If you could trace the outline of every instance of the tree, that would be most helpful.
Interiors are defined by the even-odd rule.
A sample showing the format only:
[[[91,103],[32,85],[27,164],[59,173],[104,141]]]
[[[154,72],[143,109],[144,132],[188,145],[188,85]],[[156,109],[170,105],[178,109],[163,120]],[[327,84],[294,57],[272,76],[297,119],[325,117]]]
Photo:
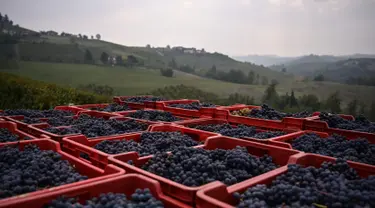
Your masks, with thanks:
[[[1,13],[0,14],[0,23],[2,21],[3,17]]]
[[[345,111],[350,115],[356,116],[355,115],[357,114],[358,102],[357,100],[352,100],[354,101],[349,102]]]
[[[95,36],[91,35],[91,39],[94,39],[94,37]]]
[[[86,49],[84,57],[84,62],[88,64],[92,64],[93,62],[93,57],[91,52],[87,49]]]
[[[100,34],[96,34],[96,39],[99,40],[101,39],[101,35]]]
[[[286,73],[286,71],[287,71],[285,67],[284,68],[283,67],[281,71],[284,73]]]
[[[128,55],[127,58],[126,64],[127,66],[132,67],[136,64],[138,63],[138,61],[136,57],[132,55]]]
[[[322,74],[318,74],[320,75],[315,76],[313,80],[316,81],[324,81],[324,76]]]
[[[11,21],[13,20],[9,21],[9,25],[13,26],[11,25],[13,25],[13,21]]]
[[[148,44],[147,43],[146,48],[151,48],[151,46],[152,45]]]
[[[279,98],[278,93],[276,91],[276,85],[274,84],[270,84],[272,85],[269,85],[265,91],[264,96],[263,94],[262,102],[265,103],[272,105],[272,104],[276,104],[278,102]]]
[[[309,108],[309,110],[316,111],[320,109],[321,105],[319,101],[318,97],[312,94],[307,94],[309,95],[303,95],[303,96],[299,98],[299,104],[305,108]]]
[[[8,23],[9,19],[8,15],[6,13],[3,19],[4,22],[7,23]]]
[[[266,76],[262,76],[262,82],[261,80],[262,85],[268,85],[268,78]]]
[[[169,49],[171,48],[170,45],[167,45],[166,48]]]
[[[339,92],[338,91],[330,95],[326,101],[325,106],[326,109],[333,113],[340,113],[341,111],[341,100],[339,96]]]
[[[160,69],[161,75],[167,77],[173,77],[174,71],[173,73],[173,69],[169,68],[167,69]]]
[[[61,32],[60,36],[64,37],[65,36],[65,32]]]
[[[216,65],[212,65],[211,69],[207,71],[205,76],[210,78],[214,78],[214,80],[217,76],[217,72]]]
[[[292,108],[296,106],[298,106],[298,102],[294,94],[294,90],[292,90],[290,98],[290,107]]]
[[[87,35],[83,35],[83,39],[86,40],[88,39],[88,36]]]
[[[123,56],[118,55],[115,57],[116,61],[116,65],[124,65],[124,63],[122,57]]]
[[[253,84],[255,79],[255,75],[254,71],[249,71],[248,76],[248,82],[249,84]]]
[[[78,36],[81,40],[82,36],[81,33],[80,35],[79,33]]]
[[[105,52],[102,52],[100,59],[101,60],[103,64],[107,64],[108,62],[109,55]]]
[[[181,66],[180,65],[179,70],[187,73],[195,74],[193,73],[195,73],[194,67],[193,69],[190,65],[186,64]]]

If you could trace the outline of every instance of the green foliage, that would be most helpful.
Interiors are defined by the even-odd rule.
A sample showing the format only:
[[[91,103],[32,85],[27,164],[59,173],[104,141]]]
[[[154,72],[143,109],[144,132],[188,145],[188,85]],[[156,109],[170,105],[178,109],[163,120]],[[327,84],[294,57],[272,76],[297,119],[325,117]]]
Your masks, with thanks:
[[[59,105],[66,105],[70,103],[78,104],[97,103],[104,103],[110,100],[108,97],[101,96],[76,90],[77,89],[59,87],[54,84],[49,84],[5,73],[0,73],[0,109],[17,109],[21,108],[38,109],[50,109]]]
[[[229,96],[227,100],[229,101],[225,104],[227,105],[236,104],[238,103],[239,104],[254,105],[255,103],[254,98],[252,97],[250,97],[246,95],[242,95],[238,93],[236,93],[229,95]]]
[[[263,103],[266,103],[270,105],[277,105],[277,104],[279,100],[279,96],[277,92],[276,91],[276,85],[271,83],[265,91],[262,100]]]
[[[195,69],[189,65],[187,64],[183,65],[182,64],[179,68],[179,70],[187,73],[195,74]]]
[[[128,55],[127,58],[126,63],[125,61],[125,66],[132,67],[138,65],[139,61],[138,60],[135,56],[132,55]]]
[[[169,86],[152,91],[148,94],[165,97],[171,99],[197,99],[206,102],[214,102],[219,100],[219,96],[213,93],[205,92],[199,89],[190,86],[182,85],[178,85],[174,86]]]
[[[340,113],[342,111],[341,108],[341,100],[339,96],[339,92],[338,91],[329,96],[325,103],[325,109],[333,113]]]
[[[84,91],[91,92],[100,95],[109,96],[113,96],[114,94],[114,89],[111,87],[107,85],[99,85],[93,84],[90,84],[86,85],[79,85],[77,89]]]
[[[160,69],[161,75],[167,77],[173,77],[174,71],[173,73],[173,69],[169,68],[167,69]]]

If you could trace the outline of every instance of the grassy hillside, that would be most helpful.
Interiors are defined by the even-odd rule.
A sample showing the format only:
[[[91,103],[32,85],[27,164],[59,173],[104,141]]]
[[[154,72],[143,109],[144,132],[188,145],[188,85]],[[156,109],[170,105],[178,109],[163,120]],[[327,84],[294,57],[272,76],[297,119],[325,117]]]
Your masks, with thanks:
[[[146,67],[159,69],[167,67],[169,63],[174,57],[178,65],[182,65],[187,64],[195,68],[197,71],[210,69],[215,64],[218,70],[227,71],[234,69],[243,70],[246,74],[251,70],[260,75],[261,76],[267,76],[269,80],[278,78],[279,82],[289,81],[293,78],[282,73],[273,71],[268,68],[252,64],[239,62],[225,55],[217,53],[209,53],[197,55],[193,54],[188,54],[164,48],[129,47],[100,40],[91,40],[76,39],[73,43],[69,37],[53,36],[46,36],[42,35],[37,41],[34,37],[33,41],[45,43],[43,44],[20,43],[27,46],[21,46],[20,54],[35,54],[49,57],[38,49],[39,45],[48,45],[48,49],[54,48],[55,53],[50,53],[51,59],[54,60],[58,59],[64,54],[68,57],[73,55],[83,60],[83,54],[86,49],[91,51],[98,64],[102,52],[105,52],[111,55],[120,55],[124,57],[129,55],[133,55],[142,60]],[[67,47],[71,49],[71,52],[67,51]]]
[[[140,68],[108,67],[100,66],[77,64],[64,64],[50,63],[28,62],[20,62],[20,69],[0,70],[6,72],[29,77],[33,79],[54,83],[61,85],[76,87],[82,84],[90,84],[109,85],[115,89],[116,94],[125,95],[133,95],[139,93],[146,93],[156,89],[171,85],[176,85],[183,84],[189,86],[193,86],[205,91],[215,93],[220,96],[225,97],[233,93],[238,93],[254,97],[256,101],[260,100],[267,86],[255,85],[243,85],[207,79],[196,76],[175,71],[175,77],[171,78],[160,76],[159,70]],[[335,91],[339,91],[345,103],[355,99],[368,103],[375,100],[373,94],[375,87],[357,86],[351,86],[337,83],[321,82],[296,82],[295,81],[280,84],[277,89],[280,94],[284,94],[294,89],[296,96],[300,96],[304,94],[316,94],[320,99],[325,99]]]

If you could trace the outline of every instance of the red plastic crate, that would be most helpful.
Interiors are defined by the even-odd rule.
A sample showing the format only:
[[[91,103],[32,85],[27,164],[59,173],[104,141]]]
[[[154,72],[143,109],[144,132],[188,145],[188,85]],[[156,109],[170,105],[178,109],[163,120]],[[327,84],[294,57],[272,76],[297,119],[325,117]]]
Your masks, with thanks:
[[[49,137],[45,135],[40,135],[40,137],[36,137],[26,133],[18,129],[16,124],[12,122],[6,121],[4,121],[0,120],[0,129],[4,128],[9,130],[9,131],[18,136],[19,136],[20,141],[23,141],[26,136],[32,140],[39,139],[49,139]],[[7,143],[9,142],[4,142]]]
[[[251,187],[255,186],[259,184],[271,184],[272,181],[276,179],[276,177],[283,174],[287,172],[287,166],[284,166],[274,171],[272,171],[244,182],[227,187],[221,182],[213,182],[210,186],[197,192],[197,208],[230,208],[235,207],[238,202],[233,196],[233,193],[238,192],[242,193]],[[299,164],[305,167],[309,166],[320,167],[323,162],[335,162],[335,159],[319,155],[301,153],[290,157],[288,164]],[[369,168],[365,166],[348,161],[348,164],[357,171],[360,176],[364,178],[371,175],[375,175],[375,168]]]
[[[0,205],[16,203],[20,199],[31,199],[35,196],[52,191],[61,190],[68,188],[79,186],[85,184],[92,182],[109,178],[116,176],[122,175],[126,172],[122,169],[112,165],[109,165],[102,169],[86,163],[62,151],[61,151],[59,143],[46,139],[41,139],[37,140],[30,140],[26,141],[14,142],[0,144],[0,147],[11,145],[18,146],[20,150],[23,150],[25,146],[31,144],[36,145],[42,150],[51,150],[60,154],[63,160],[67,160],[80,174],[85,175],[89,177],[89,179],[82,181],[72,183],[40,190],[34,192],[28,193],[22,195],[6,198],[0,200]]]
[[[104,108],[108,106],[109,105],[111,104],[108,103],[105,103],[101,104],[92,104],[78,105],[74,106],[85,110],[91,110],[93,108]],[[111,113],[125,112],[127,111],[117,111],[115,112],[108,112]],[[105,112],[106,111],[94,110],[93,111]]]
[[[171,104],[189,104],[195,102],[201,103],[200,102],[199,100],[177,100],[175,101],[167,101],[163,103],[163,105],[162,109],[165,111],[171,112],[177,115],[179,115],[189,117],[213,117],[217,108],[218,108],[221,106],[217,106],[212,108],[207,107],[203,107],[198,110],[193,110],[180,108],[174,107],[170,107]]]
[[[139,157],[137,153],[132,152],[132,153],[119,154],[111,157],[109,157],[109,161],[114,164],[124,169],[129,173],[136,173],[141,174],[153,179],[157,180],[161,185],[162,189],[166,194],[178,199],[186,203],[193,205],[195,201],[197,191],[209,186],[211,183],[206,184],[198,187],[191,187],[183,185],[168,179],[146,171],[140,168],[143,165],[150,159],[153,157],[151,156],[143,157]],[[238,146],[246,147],[249,153],[253,155],[260,156],[267,154],[271,156],[276,164],[281,165],[281,166],[286,165],[288,160],[291,155],[299,153],[298,151],[290,150],[283,148],[251,142],[232,138],[228,137],[218,136],[207,139],[204,145],[197,148],[202,148],[211,150],[219,148],[222,149],[232,149]],[[126,162],[130,160],[134,162],[135,166],[131,165]]]
[[[3,117],[4,120],[12,122],[16,124],[19,129],[25,131],[25,132],[30,133],[28,130],[28,127],[30,124],[23,122],[23,121],[25,117],[21,115],[19,116],[7,116]],[[40,118],[40,123],[42,123],[48,119],[45,118]]]
[[[31,124],[25,123],[23,121],[25,117],[22,115],[15,115],[13,116],[4,116],[3,119],[9,121],[16,123],[18,128],[24,131],[29,133],[28,130],[28,126]],[[76,115],[81,112],[85,112],[88,110],[81,109],[71,106],[58,106],[53,109],[55,110],[70,111],[74,113]],[[39,123],[42,123],[49,119],[47,118],[39,118],[41,122]]]
[[[237,105],[227,106],[223,106],[218,108],[215,113],[214,118],[223,119],[228,119],[228,115],[229,116],[231,111],[239,110],[245,108],[253,109],[254,108],[260,108],[260,106],[247,105],[241,104],[235,104]]]
[[[160,101],[156,101],[155,104],[155,109],[159,110],[163,110],[165,105],[172,104],[170,103],[179,102],[177,103],[183,102],[187,100],[190,100],[188,99],[175,99],[177,100],[172,100]],[[195,100],[198,101],[200,100]]]
[[[63,138],[64,150],[70,154],[87,162],[99,167],[105,167],[108,163],[108,158],[113,155],[97,150],[93,147],[97,144],[103,141],[114,140],[133,140],[137,142],[139,141],[142,133],[132,133],[134,134],[112,136],[102,137],[99,139],[89,139],[83,135],[79,135],[67,137]],[[160,124],[162,125],[153,125],[149,127],[149,132],[180,132],[191,137],[197,141],[204,141],[209,138],[214,136],[218,136],[218,134],[207,132],[200,131],[188,128],[182,126],[170,125]],[[82,153],[90,158],[89,161],[82,157]]]
[[[84,111],[80,112],[77,114],[78,116],[84,114],[88,115],[92,117],[100,118],[109,119],[113,117],[119,116],[122,114],[108,112],[96,111],[91,110],[89,111]]]
[[[135,109],[141,109],[148,108],[155,109],[156,107],[155,102],[149,101],[145,101],[144,103],[140,103],[130,102],[124,101],[125,99],[133,97],[139,97],[137,96],[114,96],[113,98],[113,102],[115,102],[119,104],[127,104],[130,108]],[[149,95],[140,95],[138,96],[149,97],[153,97],[155,96]]]
[[[281,120],[272,120],[255,118],[243,116],[239,116],[233,115],[230,112],[240,110],[246,108],[250,109],[261,108],[261,106],[257,106],[247,105],[248,106],[240,105],[235,105],[237,106],[233,106],[222,108],[220,108],[216,111],[215,116],[217,118],[227,119],[230,123],[231,122],[239,123],[251,126],[269,127],[274,128],[285,129],[289,128],[290,129],[296,129],[301,130],[303,129],[304,121],[305,120],[317,119],[319,113],[317,112],[313,113],[311,117],[301,118],[286,117]]]
[[[181,125],[188,127],[192,125],[200,125],[219,124],[223,124],[227,123],[233,125],[231,126],[235,126],[240,125],[240,123],[228,122],[227,120],[212,118],[203,118],[199,119],[194,119],[180,122],[176,122],[176,124]],[[259,134],[259,132],[270,131],[282,131],[288,134],[281,136],[279,137],[283,137],[287,135],[293,135],[301,131],[299,131],[292,129],[286,129],[270,128],[260,127],[252,125],[254,127],[256,127],[256,130]],[[243,137],[245,138],[238,138],[240,139],[244,139],[250,141],[258,142],[268,144],[269,141],[274,138],[264,139],[260,139],[248,137]],[[278,137],[273,137],[276,138],[280,138]]]
[[[57,106],[53,109],[56,110],[70,111],[73,112],[76,116],[79,112],[84,111],[88,111],[84,109],[83,109],[73,106]]]
[[[11,203],[0,204],[0,208],[25,208],[23,207],[42,208],[51,201],[59,197],[64,196],[75,198],[78,198],[78,202],[84,203],[84,201],[88,200],[94,197],[98,197],[102,193],[123,193],[129,198],[138,188],[143,189],[148,188],[151,192],[154,197],[163,202],[164,207],[169,208],[188,208],[191,207],[178,201],[172,198],[165,195],[162,191],[158,182],[138,174],[126,174],[128,175],[119,176],[108,179],[87,184],[58,191],[54,191],[37,196],[33,197],[23,198]]]
[[[295,134],[280,136],[282,137],[273,138],[267,143],[270,145],[272,145],[290,149],[293,149],[292,145],[289,143],[293,140],[303,135],[308,133],[312,133],[316,134],[323,139],[328,137],[331,135],[330,134],[322,132],[310,131],[299,131],[301,132],[296,132]],[[352,163],[359,164],[364,164],[362,165],[367,166],[370,168],[374,168],[375,170],[375,165],[373,165],[357,162],[352,161]],[[353,140],[359,138],[357,137],[346,137],[347,140]],[[369,143],[374,144],[375,144],[375,139],[368,139]],[[325,157],[333,158],[334,157],[326,156]],[[295,150],[298,151],[300,150]]]
[[[303,124],[303,129],[306,130],[310,130],[314,131],[325,132],[331,134],[338,134],[351,138],[356,138],[360,137],[369,139],[370,140],[374,140],[375,138],[375,133],[370,133],[357,131],[349,130],[334,128],[330,128],[327,123],[327,122],[319,120],[305,120]],[[339,116],[345,119],[352,120],[354,120],[354,117],[349,115],[345,115],[339,114]]]
[[[42,123],[40,124],[33,124],[28,126],[29,132],[31,132],[30,134],[38,136],[43,134],[49,136],[52,140],[56,141],[61,142],[64,137],[68,137],[73,136],[80,135],[82,134],[74,134],[60,135],[49,132],[44,130],[44,129],[52,127],[52,126],[46,123]],[[132,120],[130,119],[125,117],[121,117],[115,116],[116,117],[111,117],[108,119],[114,119],[123,121],[130,120]],[[142,123],[145,123],[149,125],[154,124],[151,122],[140,120],[132,119]],[[109,136],[100,136],[98,137],[90,138],[90,140],[95,140],[105,138]],[[116,135],[117,136],[123,136],[129,134],[136,133],[134,132],[130,132],[128,133],[120,134]],[[68,128],[72,126],[61,126],[59,127],[54,127],[57,128]],[[95,113],[93,111],[89,113]],[[75,116],[75,118],[78,118],[78,116]],[[87,113],[86,111],[85,114]],[[111,136],[115,136],[115,135],[114,135]]]
[[[166,124],[175,123],[179,122],[193,119],[193,117],[188,117],[176,115],[175,113],[171,112],[174,116],[181,119],[181,120],[173,122],[159,121],[152,121],[141,119],[129,117],[127,116],[131,113],[133,113],[137,111],[135,110],[131,111],[121,112],[119,114],[127,118],[129,118],[140,121],[146,122],[150,122],[155,124],[164,123]],[[155,109],[143,109],[146,111],[155,111]],[[156,110],[159,111],[163,111],[161,110]]]

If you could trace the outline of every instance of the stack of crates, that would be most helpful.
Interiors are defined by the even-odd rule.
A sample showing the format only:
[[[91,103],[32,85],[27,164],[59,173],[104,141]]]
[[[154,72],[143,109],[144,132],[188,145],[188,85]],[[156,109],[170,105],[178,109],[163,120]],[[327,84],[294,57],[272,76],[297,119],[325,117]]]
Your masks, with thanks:
[[[289,164],[319,167],[325,162],[335,162],[336,158],[322,155],[314,154],[293,149],[291,141],[303,135],[313,133],[318,135],[322,140],[334,134],[340,134],[350,140],[358,138],[366,138],[371,144],[375,144],[375,134],[341,129],[330,128],[326,122],[319,120],[319,111],[306,118],[285,117],[281,120],[271,120],[235,115],[231,112],[243,109],[261,109],[261,106],[238,104],[230,106],[201,107],[197,109],[186,109],[172,106],[176,104],[189,105],[193,103],[200,106],[201,102],[197,100],[182,99],[178,100],[154,99],[151,95],[142,96],[129,102],[134,96],[118,96],[113,98],[113,103],[76,105],[72,106],[57,106],[54,110],[71,112],[67,119],[74,121],[84,116],[96,119],[119,122],[136,121],[140,125],[145,125],[146,129],[94,137],[81,133],[60,134],[49,132],[50,128],[70,128],[80,124],[56,126],[52,124],[52,117],[33,118],[34,124],[24,115],[9,115],[0,110],[0,128],[10,132],[15,135],[18,140],[0,142],[0,149],[6,146],[11,146],[22,151],[29,145],[34,145],[43,150],[49,150],[57,153],[81,174],[88,176],[87,180],[67,184],[55,187],[51,187],[20,195],[0,199],[0,207],[42,207],[61,196],[75,197],[81,202],[108,192],[119,193],[125,193],[128,197],[138,189],[148,188],[153,196],[162,202],[165,207],[234,207],[240,202],[232,195],[236,192],[243,193],[246,189],[261,184],[271,184],[276,177],[287,172]],[[222,149],[228,150],[240,147],[246,148],[249,154],[259,157],[266,155],[271,156],[278,168],[231,185],[227,186],[222,182],[215,181],[199,186],[187,186],[140,168],[155,156],[151,154],[142,156],[136,152],[124,152],[112,154],[95,149],[96,145],[102,142],[133,141],[139,143],[143,134],[150,132],[178,132],[191,138],[200,143],[192,148],[209,150]],[[283,132],[280,135],[264,139],[248,136],[242,136],[234,137],[223,135],[219,132],[212,132],[195,127],[209,125],[227,125],[237,129],[240,125],[254,128],[255,133],[270,131]],[[361,177],[367,177],[375,174],[375,164],[366,164],[348,160],[349,165],[357,171]],[[176,120],[172,121],[145,118],[132,118],[133,114],[141,111],[150,113],[161,112],[167,112]],[[352,116],[340,115],[343,119],[354,120]]]

